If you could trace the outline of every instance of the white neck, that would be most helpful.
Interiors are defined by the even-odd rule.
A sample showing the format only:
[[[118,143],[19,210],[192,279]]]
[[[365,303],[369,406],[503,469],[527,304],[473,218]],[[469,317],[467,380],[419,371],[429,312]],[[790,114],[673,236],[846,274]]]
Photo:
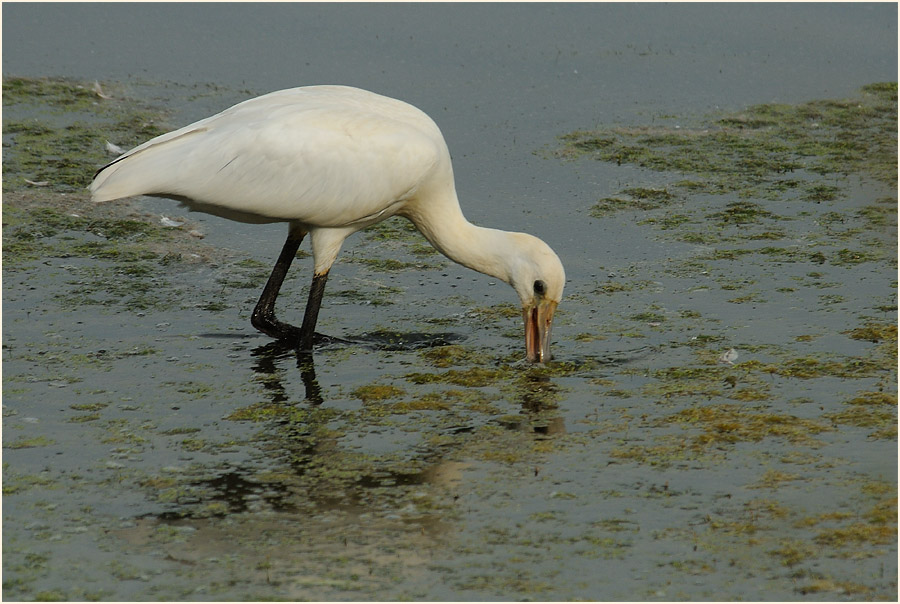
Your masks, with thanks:
[[[405,213],[418,229],[438,251],[457,263],[477,271],[511,283],[511,264],[516,256],[515,233],[477,226],[467,221],[460,209],[455,193],[452,191],[442,199],[430,199],[424,209],[412,208]]]

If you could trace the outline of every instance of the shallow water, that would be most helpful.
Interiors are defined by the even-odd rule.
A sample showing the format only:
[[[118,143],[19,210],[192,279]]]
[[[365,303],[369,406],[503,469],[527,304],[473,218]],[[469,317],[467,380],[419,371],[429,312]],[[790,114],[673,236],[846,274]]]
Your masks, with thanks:
[[[109,214],[158,224],[160,214],[190,222],[163,235],[124,237],[113,255],[70,254],[81,243],[109,241],[82,226],[34,237],[42,256],[25,262],[3,257],[4,599],[761,599],[897,599],[896,497],[896,330],[896,212],[872,210],[896,205],[896,188],[862,173],[824,176],[797,171],[804,184],[836,187],[833,199],[798,201],[795,196],[751,200],[776,216],[736,225],[710,217],[741,197],[698,193],[678,199],[675,210],[623,210],[592,216],[594,204],[629,187],[668,188],[683,175],[553,154],[565,132],[621,125],[692,129],[714,110],[742,111],[748,104],[850,97],[865,83],[896,79],[896,6],[815,7],[485,6],[293,6],[167,7],[4,5],[4,75],[79,77],[169,110],[173,127],[272,88],[331,81],[360,85],[412,101],[436,117],[450,144],[464,210],[476,223],[535,232],[563,256],[569,281],[554,331],[556,361],[545,369],[523,364],[518,311],[510,288],[421,251],[422,239],[399,224],[349,240],[330,279],[319,330],[355,343],[335,343],[305,357],[279,348],[249,326],[249,314],[283,238],[283,226],[250,227],[181,212],[161,199],[94,209],[78,192],[4,191],[4,241],[37,208],[51,207],[101,220]],[[299,258],[278,306],[285,319],[302,314],[309,259]],[[873,325],[889,337],[873,343],[854,331]],[[721,235],[714,243],[683,240],[692,231]],[[409,262],[397,271],[365,260]],[[242,28],[267,32],[263,39],[238,35]],[[729,364],[717,359],[731,348],[739,355]],[[740,238],[775,231],[777,240]],[[152,245],[178,251],[176,261]]]

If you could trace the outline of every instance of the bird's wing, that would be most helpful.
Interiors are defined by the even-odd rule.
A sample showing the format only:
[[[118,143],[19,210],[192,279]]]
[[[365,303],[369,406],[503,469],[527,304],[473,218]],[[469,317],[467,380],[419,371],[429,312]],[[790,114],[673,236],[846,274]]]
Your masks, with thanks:
[[[162,194],[193,200],[221,210],[254,215],[276,220],[292,220],[317,226],[344,226],[376,215],[392,203],[411,193],[439,160],[443,143],[412,124],[347,107],[298,108],[295,103],[269,103],[234,107],[222,113],[157,138],[140,145],[99,172],[91,189],[97,201],[142,194]]]

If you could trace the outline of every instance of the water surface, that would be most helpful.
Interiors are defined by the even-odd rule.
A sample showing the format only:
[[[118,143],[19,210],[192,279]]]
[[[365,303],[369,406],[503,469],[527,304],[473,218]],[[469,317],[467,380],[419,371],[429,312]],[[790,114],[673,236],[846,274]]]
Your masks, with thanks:
[[[281,349],[249,327],[249,313],[284,236],[284,226],[255,227],[181,212],[161,199],[94,207],[79,192],[57,188],[4,190],[4,243],[48,207],[70,220],[55,231],[29,226],[38,258],[4,257],[4,509],[4,598],[9,599],[756,599],[896,599],[896,329],[896,187],[860,170],[847,175],[797,170],[790,191],[680,193],[668,206],[596,211],[603,198],[637,199],[636,189],[682,191],[675,183],[695,176],[620,163],[558,157],[562,133],[620,127],[699,131],[754,104],[854,98],[866,84],[897,79],[895,5],[74,5],[4,4],[3,76],[95,78],[120,99],[167,111],[162,124],[173,128],[269,90],[313,83],[353,84],[413,102],[435,118],[449,142],[464,211],[475,223],[536,233],[558,250],[570,278],[555,330],[557,362],[546,368],[524,365],[516,296],[506,286],[422,251],[423,241],[398,223],[349,240],[331,276],[319,325],[325,333],[357,341],[321,349],[311,358]],[[278,306],[286,319],[302,315],[310,259],[299,258]],[[115,239],[95,226],[124,218],[158,227],[161,213],[187,223],[178,229]],[[750,202],[759,213],[735,223],[734,204]],[[19,120],[22,106],[4,111]]]

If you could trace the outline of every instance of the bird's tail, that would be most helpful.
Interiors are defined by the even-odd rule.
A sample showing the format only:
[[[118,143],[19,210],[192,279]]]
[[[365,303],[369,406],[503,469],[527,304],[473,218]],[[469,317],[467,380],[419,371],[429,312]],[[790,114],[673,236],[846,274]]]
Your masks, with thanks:
[[[174,176],[180,167],[178,149],[182,140],[198,130],[187,131],[181,130],[162,135],[132,149],[97,171],[90,186],[91,197],[94,202],[104,202],[132,196],[168,193],[178,193],[171,190]]]
[[[122,173],[122,169],[127,165],[123,162],[129,158],[124,157],[105,166],[96,172],[90,187],[91,197],[93,202],[104,202],[140,194],[135,186],[132,179],[128,178],[129,169]]]

